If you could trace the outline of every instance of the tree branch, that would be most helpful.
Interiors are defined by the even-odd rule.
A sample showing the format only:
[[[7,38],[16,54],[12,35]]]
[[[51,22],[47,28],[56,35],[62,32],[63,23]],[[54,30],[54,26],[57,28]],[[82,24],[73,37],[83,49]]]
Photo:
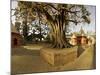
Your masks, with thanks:
[[[67,21],[75,23],[76,26],[78,23],[81,23],[81,21],[71,20],[65,20]]]
[[[67,12],[76,14],[77,13],[81,11],[72,11],[65,8],[63,9]]]

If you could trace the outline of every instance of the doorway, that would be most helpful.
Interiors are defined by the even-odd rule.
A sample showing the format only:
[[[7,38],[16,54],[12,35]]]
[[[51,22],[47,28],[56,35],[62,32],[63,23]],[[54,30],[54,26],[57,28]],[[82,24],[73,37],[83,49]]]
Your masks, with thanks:
[[[14,46],[17,46],[18,45],[18,41],[17,38],[14,38]]]

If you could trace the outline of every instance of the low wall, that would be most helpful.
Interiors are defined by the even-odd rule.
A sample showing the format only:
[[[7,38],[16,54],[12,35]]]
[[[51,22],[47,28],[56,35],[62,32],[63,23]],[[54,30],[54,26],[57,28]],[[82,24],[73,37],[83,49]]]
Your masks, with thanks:
[[[68,63],[74,61],[77,57],[77,47],[72,47],[74,48],[69,48],[59,49],[55,49],[51,48],[53,49],[47,48],[40,50],[40,54],[45,61],[54,66],[67,64]]]

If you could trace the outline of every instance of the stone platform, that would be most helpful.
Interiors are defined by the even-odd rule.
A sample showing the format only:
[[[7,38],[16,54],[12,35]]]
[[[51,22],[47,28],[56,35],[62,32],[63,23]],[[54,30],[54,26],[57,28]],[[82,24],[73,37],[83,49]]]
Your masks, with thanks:
[[[77,60],[77,47],[74,47],[70,48],[66,48],[59,50],[61,49],[55,49],[51,48],[53,49],[47,48],[40,50],[40,56],[47,62],[53,66],[61,66],[65,64],[69,63],[75,60],[76,58]]]

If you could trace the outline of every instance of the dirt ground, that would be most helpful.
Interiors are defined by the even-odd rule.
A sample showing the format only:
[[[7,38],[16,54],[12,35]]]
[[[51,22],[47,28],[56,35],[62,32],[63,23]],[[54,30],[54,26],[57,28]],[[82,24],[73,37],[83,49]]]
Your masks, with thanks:
[[[76,70],[87,69],[91,69],[95,68],[94,65],[95,67],[95,63],[94,59],[95,61],[94,56],[95,58],[94,53],[95,49],[94,46],[91,46],[87,48],[88,47],[81,47],[85,49],[84,50],[79,47],[80,51],[78,51],[79,54],[77,59],[74,61],[69,63],[62,66],[53,66],[44,61],[42,57],[40,55],[40,51],[43,46],[44,45],[40,45],[36,44],[38,45],[29,45],[18,47],[12,49],[11,65],[11,72],[13,75],[18,74],[30,73],[43,72],[59,71],[62,71],[67,70],[65,71],[72,70]]]

